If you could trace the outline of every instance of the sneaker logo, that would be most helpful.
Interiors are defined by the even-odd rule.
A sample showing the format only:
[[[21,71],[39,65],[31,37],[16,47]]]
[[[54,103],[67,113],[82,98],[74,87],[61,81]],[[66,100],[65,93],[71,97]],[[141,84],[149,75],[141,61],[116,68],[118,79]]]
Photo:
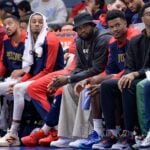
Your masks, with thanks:
[[[15,138],[11,136],[5,140],[11,145],[15,143],[16,142],[16,138]]]

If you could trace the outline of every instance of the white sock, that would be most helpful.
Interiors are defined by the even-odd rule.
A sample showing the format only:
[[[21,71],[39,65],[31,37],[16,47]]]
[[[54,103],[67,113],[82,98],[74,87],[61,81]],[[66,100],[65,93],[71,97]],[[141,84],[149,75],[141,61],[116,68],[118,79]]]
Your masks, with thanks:
[[[103,136],[104,135],[103,128],[102,119],[93,119],[94,131],[96,131],[99,136]]]
[[[44,131],[45,135],[49,135],[48,134],[50,130],[52,128],[47,125],[45,123],[44,125],[41,129]]]
[[[117,132],[120,133],[121,132],[121,128],[118,124],[116,127]]]
[[[10,129],[10,133],[17,135],[18,135],[18,129],[20,125],[20,123],[19,122],[15,122],[13,121]]]

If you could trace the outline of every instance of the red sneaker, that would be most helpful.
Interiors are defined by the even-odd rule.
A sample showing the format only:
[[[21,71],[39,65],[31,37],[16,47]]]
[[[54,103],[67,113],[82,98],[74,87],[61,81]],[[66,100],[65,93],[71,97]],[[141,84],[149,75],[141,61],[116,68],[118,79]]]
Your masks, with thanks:
[[[26,136],[22,138],[21,139],[22,143],[26,146],[34,146],[38,145],[39,138],[40,139],[45,137],[44,131],[40,129],[39,131],[36,131],[32,133],[28,136]]]
[[[46,137],[39,140],[39,145],[44,146],[49,146],[52,141],[54,141],[58,140],[57,131],[58,130],[52,129],[51,128],[49,135]]]

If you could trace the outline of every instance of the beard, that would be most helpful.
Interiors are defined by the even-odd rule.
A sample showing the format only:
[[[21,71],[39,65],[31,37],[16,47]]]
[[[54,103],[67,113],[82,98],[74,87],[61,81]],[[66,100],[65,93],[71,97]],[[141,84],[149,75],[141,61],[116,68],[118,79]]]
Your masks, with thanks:
[[[9,35],[7,34],[8,37],[11,38],[15,35],[16,35],[16,31],[14,32],[13,33]]]
[[[84,34],[84,33],[79,35],[79,37],[83,40],[89,41],[92,37],[94,32],[93,28],[89,33]]]

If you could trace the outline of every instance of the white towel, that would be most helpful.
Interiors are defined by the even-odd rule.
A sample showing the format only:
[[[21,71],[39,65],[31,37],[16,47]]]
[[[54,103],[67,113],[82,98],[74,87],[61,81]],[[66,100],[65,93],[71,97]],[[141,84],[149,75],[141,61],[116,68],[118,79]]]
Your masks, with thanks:
[[[25,48],[23,56],[23,61],[22,66],[23,70],[27,73],[30,71],[31,67],[31,66],[34,62],[32,61],[34,60],[33,57],[34,57],[33,52],[37,54],[37,57],[41,57],[43,53],[43,49],[42,46],[43,44],[48,31],[48,26],[46,21],[46,17],[42,14],[38,12],[33,13],[31,16],[30,15],[27,31],[27,37],[25,41]],[[31,30],[30,28],[30,24],[32,16],[36,14],[40,14],[43,18],[43,25],[42,29],[37,38],[36,42],[34,43]]]

